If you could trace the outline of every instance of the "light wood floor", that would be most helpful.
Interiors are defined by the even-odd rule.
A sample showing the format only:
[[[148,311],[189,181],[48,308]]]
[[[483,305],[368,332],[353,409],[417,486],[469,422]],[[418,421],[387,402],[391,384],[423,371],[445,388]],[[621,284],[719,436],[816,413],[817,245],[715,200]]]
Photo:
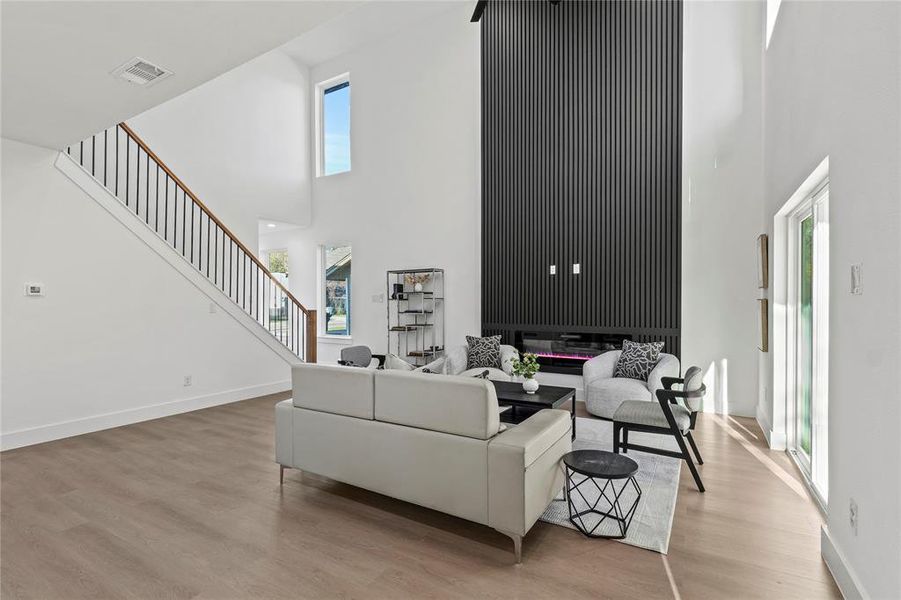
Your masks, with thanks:
[[[706,463],[701,470],[708,492],[700,495],[683,467],[669,554],[665,556],[612,541],[590,540],[564,528],[538,522],[524,541],[524,565],[514,566],[509,540],[488,528],[308,474],[288,471],[284,487],[278,486],[278,468],[273,461],[273,406],[281,394],[2,453],[1,455],[0,594],[4,600],[15,598],[463,598],[836,598],[839,594],[819,556],[820,517],[785,454],[767,451],[754,420],[702,416],[696,436]]]

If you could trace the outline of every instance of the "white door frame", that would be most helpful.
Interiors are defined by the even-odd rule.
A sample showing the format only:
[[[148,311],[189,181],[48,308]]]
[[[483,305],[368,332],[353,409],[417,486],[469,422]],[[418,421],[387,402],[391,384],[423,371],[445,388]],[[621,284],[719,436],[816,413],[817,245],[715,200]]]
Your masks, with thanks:
[[[813,464],[808,465],[802,460],[797,461],[815,498],[825,509],[828,491],[827,443],[828,363],[828,237],[828,174],[829,160],[827,156],[801,185],[774,217],[773,256],[773,345],[773,393],[771,445],[774,449],[793,449],[796,441],[795,414],[797,365],[796,360],[797,332],[797,271],[798,267],[797,230],[793,223],[807,209],[815,214],[814,267],[816,275],[814,285],[815,305],[813,317],[814,335],[814,388],[811,392],[824,400],[819,403],[812,401],[812,442],[811,455],[816,457]],[[818,404],[822,410],[816,412]]]

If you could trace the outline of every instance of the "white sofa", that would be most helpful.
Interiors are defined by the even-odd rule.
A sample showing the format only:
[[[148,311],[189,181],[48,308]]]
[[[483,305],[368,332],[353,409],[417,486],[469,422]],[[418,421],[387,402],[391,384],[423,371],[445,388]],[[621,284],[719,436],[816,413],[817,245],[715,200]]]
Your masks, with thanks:
[[[521,561],[521,540],[564,486],[560,457],[571,450],[569,413],[561,410],[542,410],[519,425],[505,430],[499,423],[497,398],[492,383],[475,378],[302,364],[292,367],[293,398],[276,404],[276,462],[281,465],[282,482],[285,468],[297,468],[489,526],[513,538],[517,563]]]
[[[621,403],[627,400],[640,400],[656,402],[656,390],[663,389],[662,378],[666,376],[671,377],[679,377],[680,365],[678,358],[671,354],[661,353],[655,368],[650,372],[647,382],[630,378],[612,377],[621,353],[620,349],[603,353],[587,361],[583,367],[583,387],[585,394],[587,411],[593,415],[610,420]]]
[[[488,370],[488,380],[511,381],[513,374],[511,359],[519,357],[519,352],[515,347],[508,345],[500,345],[500,358],[501,368],[479,368],[467,369],[468,364],[468,346],[460,345],[449,349],[445,354],[443,373],[448,375],[473,376]]]

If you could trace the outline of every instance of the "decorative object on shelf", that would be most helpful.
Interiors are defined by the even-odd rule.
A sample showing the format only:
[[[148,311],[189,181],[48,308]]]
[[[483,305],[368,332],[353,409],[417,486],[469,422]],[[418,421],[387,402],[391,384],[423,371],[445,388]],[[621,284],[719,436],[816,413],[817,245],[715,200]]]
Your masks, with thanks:
[[[422,269],[403,269],[387,271],[386,284],[390,299],[387,305],[387,319],[388,351],[417,367],[425,366],[444,355],[444,270],[437,268],[424,268]]]
[[[534,377],[536,373],[541,369],[536,355],[532,353],[524,353],[521,359],[516,358],[510,359],[514,374],[524,378],[522,385],[524,391],[528,394],[534,394],[540,387],[538,382]]]
[[[759,340],[758,349],[763,352],[768,352],[768,299],[764,298],[765,299],[758,299],[758,318]]]
[[[760,234],[757,239],[757,264],[758,288],[763,289],[768,288],[768,234]]]
[[[407,272],[404,277],[404,282],[405,284],[414,286],[415,291],[422,291],[423,285],[431,281],[433,275],[429,272]],[[418,284],[419,289],[415,289]]]

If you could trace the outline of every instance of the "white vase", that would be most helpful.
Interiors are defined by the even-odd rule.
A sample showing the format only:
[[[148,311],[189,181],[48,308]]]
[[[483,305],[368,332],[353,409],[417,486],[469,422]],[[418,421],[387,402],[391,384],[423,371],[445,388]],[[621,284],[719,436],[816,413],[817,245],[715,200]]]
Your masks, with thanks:
[[[423,291],[423,287],[422,283],[415,283],[414,287],[414,291],[417,292],[421,292]]]
[[[524,390],[528,394],[534,394],[539,388],[539,384],[537,380],[533,378],[528,378],[523,381],[522,386]]]

